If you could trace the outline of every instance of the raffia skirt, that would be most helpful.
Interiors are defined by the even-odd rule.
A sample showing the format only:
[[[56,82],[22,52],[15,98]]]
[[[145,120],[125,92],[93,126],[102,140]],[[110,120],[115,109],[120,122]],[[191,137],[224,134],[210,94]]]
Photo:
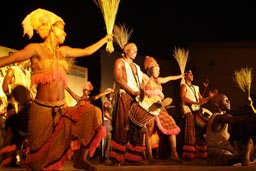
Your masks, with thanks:
[[[30,169],[35,170],[58,170],[62,168],[65,161],[71,159],[73,152],[77,147],[72,146],[72,142],[79,141],[80,144],[91,149],[90,154],[94,153],[96,146],[98,146],[102,138],[105,138],[106,132],[102,123],[102,118],[101,111],[96,107],[92,105],[83,106],[67,107],[60,103],[51,104],[51,107],[49,104],[45,105],[41,103],[33,103],[30,109],[28,119],[29,117],[28,126],[28,143],[30,150],[29,154],[26,156],[25,163]],[[90,147],[93,143],[94,148]]]

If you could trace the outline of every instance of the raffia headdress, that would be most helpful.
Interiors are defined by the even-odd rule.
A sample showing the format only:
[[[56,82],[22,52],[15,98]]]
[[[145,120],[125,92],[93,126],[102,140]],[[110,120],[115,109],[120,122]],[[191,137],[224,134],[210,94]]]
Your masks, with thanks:
[[[145,70],[146,70],[152,67],[159,67],[158,63],[157,62],[153,57],[147,56],[145,57],[144,66]]]
[[[59,21],[65,24],[62,18],[61,18],[55,14],[51,12],[40,8],[33,11],[25,17],[25,18],[22,22],[23,29],[23,34],[24,36],[27,34],[30,40],[33,36],[34,32],[34,30],[38,30],[40,26],[45,25],[50,27],[52,25]]]
[[[115,24],[113,30],[114,37],[114,41],[118,44],[121,49],[123,49],[126,44],[128,43],[133,31],[133,30],[128,28],[125,24]]]

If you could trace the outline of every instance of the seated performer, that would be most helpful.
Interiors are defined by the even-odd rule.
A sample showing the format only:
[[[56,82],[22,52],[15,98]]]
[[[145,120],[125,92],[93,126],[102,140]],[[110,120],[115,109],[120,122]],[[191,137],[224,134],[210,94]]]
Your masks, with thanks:
[[[232,165],[238,163],[242,163],[242,166],[248,166],[250,163],[250,158],[252,154],[253,145],[253,141],[251,138],[239,140],[237,148],[231,145],[230,140],[230,135],[228,131],[229,127],[233,124],[237,123],[246,122],[249,124],[255,124],[256,120],[256,117],[250,117],[249,119],[243,116],[233,116],[227,113],[230,109],[230,102],[228,98],[225,94],[219,94],[212,98],[212,103],[214,107],[213,115],[210,118],[207,125],[206,136],[206,141],[208,150],[208,154],[207,159],[208,163],[212,165]]]

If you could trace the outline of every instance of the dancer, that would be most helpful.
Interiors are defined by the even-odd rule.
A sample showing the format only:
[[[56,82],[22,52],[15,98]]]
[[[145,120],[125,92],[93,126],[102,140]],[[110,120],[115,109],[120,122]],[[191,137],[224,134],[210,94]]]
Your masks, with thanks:
[[[156,126],[157,126],[158,130],[162,132],[164,134],[169,136],[169,140],[171,152],[170,158],[171,160],[180,161],[179,156],[177,152],[176,145],[176,135],[180,132],[180,128],[176,125],[175,121],[172,117],[163,106],[160,105],[159,110],[160,108],[159,113],[151,123],[150,121],[147,125],[147,129],[148,131],[146,135],[146,143],[148,155],[149,159],[153,159],[152,153],[151,142],[151,137]],[[183,74],[172,76],[163,77],[159,77],[160,72],[160,68],[157,62],[153,57],[147,56],[146,55],[144,63],[144,67],[146,72],[149,77],[149,81],[146,84],[144,90],[145,88],[145,97],[143,98],[148,98],[150,99],[152,103],[161,103],[164,99],[164,95],[162,91],[162,84],[166,83],[173,80],[177,80],[183,78]]]
[[[76,107],[67,107],[65,100],[65,88],[67,85],[67,77],[68,65],[65,58],[70,58],[85,57],[91,55],[104,45],[110,40],[112,40],[112,35],[107,35],[94,44],[85,48],[72,48],[68,46],[59,46],[65,42],[66,34],[64,30],[65,23],[62,18],[51,12],[40,8],[33,11],[23,20],[22,25],[24,29],[24,35],[28,35],[31,39],[35,30],[44,42],[38,43],[30,43],[22,49],[15,52],[9,56],[0,58],[0,67],[30,59],[33,74],[31,79],[32,83],[37,85],[37,94],[29,110],[28,116],[29,120],[28,127],[28,143],[30,151],[25,160],[26,165],[33,170],[41,170],[45,169],[52,170],[56,170],[61,169],[66,161],[71,158],[74,150],[79,156],[74,163],[74,167],[77,168],[96,170],[96,167],[91,164],[87,159],[97,147],[104,136],[105,130],[102,124],[102,119],[94,122],[88,122],[88,120],[98,119],[94,114],[94,108],[90,107],[83,111],[79,114]]]
[[[103,92],[99,93],[98,95],[90,96],[91,91],[93,90],[93,86],[91,82],[89,81],[85,83],[82,88],[83,93],[82,96],[79,96],[75,93],[68,87],[65,88],[70,94],[77,102],[76,106],[82,105],[86,106],[87,104],[92,105],[92,103],[90,103],[101,98],[104,96],[114,92],[114,90],[112,89],[108,89]]]

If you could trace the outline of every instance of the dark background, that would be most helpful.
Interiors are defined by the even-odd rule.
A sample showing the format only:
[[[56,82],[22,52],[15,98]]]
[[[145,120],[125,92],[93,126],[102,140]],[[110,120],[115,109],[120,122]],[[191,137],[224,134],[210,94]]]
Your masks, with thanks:
[[[222,1],[218,0],[210,1],[156,0],[158,1],[146,0],[121,0],[116,19],[116,23],[126,24],[130,28],[134,30],[131,40],[137,43],[140,55],[145,55],[149,54],[158,58],[169,58],[169,57],[174,46],[180,46],[189,47],[191,42],[206,42],[233,41],[256,40],[256,34],[255,17],[256,11],[253,1],[244,0],[232,1]],[[1,23],[0,32],[0,44],[15,49],[20,49],[29,42],[27,37],[22,37],[22,31],[21,23],[27,14],[38,8],[44,8],[53,12],[62,17],[66,23],[67,38],[65,44],[76,47],[84,47],[93,43],[98,40],[106,34],[105,26],[102,14],[100,10],[96,5],[93,0],[76,0],[72,1],[54,0],[29,0],[21,1],[5,1],[0,8]],[[36,40],[35,36],[32,40]]]

